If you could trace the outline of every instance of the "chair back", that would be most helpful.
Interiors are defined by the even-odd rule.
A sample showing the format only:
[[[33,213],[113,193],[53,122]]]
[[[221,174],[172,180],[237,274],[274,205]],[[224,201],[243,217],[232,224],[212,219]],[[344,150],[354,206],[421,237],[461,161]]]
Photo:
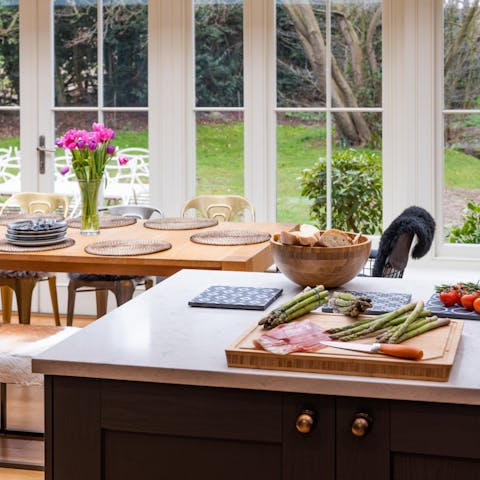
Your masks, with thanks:
[[[57,209],[61,209],[64,216],[66,216],[68,211],[68,198],[64,195],[52,193],[32,192],[23,192],[12,195],[7,200],[0,208],[0,215],[4,212],[5,208],[9,206],[18,206],[23,213],[43,213],[43,214],[55,212]]]
[[[128,217],[132,217],[140,219],[149,219],[155,212],[161,217],[165,217],[162,211],[154,207],[149,206],[137,205],[114,205],[116,206],[103,207],[98,210],[107,212],[112,215],[118,215]]]
[[[184,217],[188,210],[194,209],[198,211],[203,217],[215,219],[221,221],[231,221],[236,217],[245,222],[245,211],[251,217],[251,221],[255,223],[255,213],[253,205],[244,197],[237,195],[201,195],[193,198],[186,203],[182,209],[181,216]]]
[[[21,188],[20,175],[21,177],[20,157],[17,149],[13,150],[11,146],[8,148],[0,148],[0,195],[11,195],[20,192]]]

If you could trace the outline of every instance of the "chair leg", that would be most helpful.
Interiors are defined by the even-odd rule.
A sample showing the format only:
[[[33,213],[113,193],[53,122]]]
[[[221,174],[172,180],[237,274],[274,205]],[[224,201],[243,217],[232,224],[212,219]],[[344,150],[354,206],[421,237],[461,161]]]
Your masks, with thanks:
[[[37,278],[29,277],[24,278],[19,278],[15,283],[15,291],[17,302],[18,313],[19,319],[19,323],[24,324],[30,324],[31,305],[32,297],[33,290],[38,280]]]
[[[6,286],[2,286],[1,289],[2,312],[2,319],[4,323],[11,323],[12,303],[13,293],[11,289]]]
[[[56,283],[56,277],[57,276],[53,275],[48,278],[48,282],[49,288],[52,304],[53,313],[56,327],[61,325],[58,305],[58,301]]]
[[[154,282],[153,278],[147,278],[145,281],[145,289],[149,289],[153,287],[154,283]]]
[[[72,326],[73,324],[73,318],[75,302],[76,292],[76,286],[74,281],[70,280],[68,287],[68,297],[67,316],[66,325],[68,326]]]
[[[103,316],[107,313],[108,295],[108,290],[106,289],[99,289],[95,291],[96,295],[96,297],[97,319]]]
[[[131,299],[135,290],[135,286],[132,280],[121,280],[115,282],[114,291],[117,303],[117,307],[125,303]]]

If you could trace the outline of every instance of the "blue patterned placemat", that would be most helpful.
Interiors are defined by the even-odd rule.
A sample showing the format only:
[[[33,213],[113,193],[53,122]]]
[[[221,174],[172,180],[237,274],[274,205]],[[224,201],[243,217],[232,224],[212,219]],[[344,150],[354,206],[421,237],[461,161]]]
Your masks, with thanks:
[[[474,311],[470,311],[460,306],[455,305],[451,307],[447,307],[443,305],[439,298],[439,294],[435,292],[426,303],[425,308],[430,310],[431,312],[439,317],[445,317],[457,319],[480,320],[480,315]]]
[[[367,315],[376,315],[396,310],[402,306],[409,303],[411,299],[411,294],[403,293],[370,292],[347,291],[357,296],[364,296],[370,298],[373,306],[364,313]],[[333,311],[329,305],[322,306],[322,311],[329,313]]]
[[[241,309],[264,310],[276,299],[281,295],[283,289],[274,288],[242,287],[238,286],[211,286],[187,303],[191,306],[196,307],[227,308],[234,309]]]

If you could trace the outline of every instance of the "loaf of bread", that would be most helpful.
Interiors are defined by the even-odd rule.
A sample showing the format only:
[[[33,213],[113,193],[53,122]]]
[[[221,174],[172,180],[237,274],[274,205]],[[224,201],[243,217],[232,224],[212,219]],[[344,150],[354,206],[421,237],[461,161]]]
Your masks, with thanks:
[[[348,246],[352,245],[352,241],[349,235],[345,232],[335,229],[330,229],[323,232],[320,237],[319,242],[320,246],[331,247],[339,247]]]

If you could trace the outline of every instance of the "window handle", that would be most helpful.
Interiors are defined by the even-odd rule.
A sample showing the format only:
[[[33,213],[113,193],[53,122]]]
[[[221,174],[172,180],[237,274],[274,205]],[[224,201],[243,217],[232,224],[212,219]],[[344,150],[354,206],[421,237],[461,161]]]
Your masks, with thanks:
[[[45,174],[45,165],[46,167],[45,160],[45,156],[46,152],[51,153],[55,152],[55,149],[51,148],[47,148],[45,145],[45,136],[40,134],[39,139],[39,143],[37,147],[39,164],[39,173],[41,174]]]

